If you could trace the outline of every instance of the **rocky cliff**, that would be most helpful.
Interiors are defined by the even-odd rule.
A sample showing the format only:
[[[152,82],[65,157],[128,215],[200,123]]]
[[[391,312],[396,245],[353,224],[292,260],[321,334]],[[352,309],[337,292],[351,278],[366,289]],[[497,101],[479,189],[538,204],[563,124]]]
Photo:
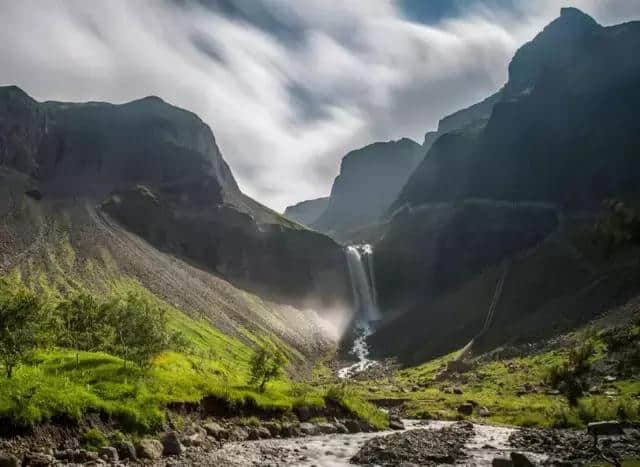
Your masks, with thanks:
[[[242,194],[216,143],[211,129],[194,114],[170,105],[155,96],[120,105],[93,102],[80,104],[52,102],[38,103],[16,87],[0,88],[0,164],[31,177],[38,198],[67,200],[70,204],[86,199],[101,206],[114,218],[161,250],[180,256],[246,288],[268,294],[275,299],[297,304],[316,301],[326,304],[349,299],[346,263],[340,246],[330,239],[293,223]]]
[[[299,202],[295,205],[287,207],[284,213],[284,216],[304,225],[311,225],[317,221],[327,208],[329,201],[329,197],[327,197]]]

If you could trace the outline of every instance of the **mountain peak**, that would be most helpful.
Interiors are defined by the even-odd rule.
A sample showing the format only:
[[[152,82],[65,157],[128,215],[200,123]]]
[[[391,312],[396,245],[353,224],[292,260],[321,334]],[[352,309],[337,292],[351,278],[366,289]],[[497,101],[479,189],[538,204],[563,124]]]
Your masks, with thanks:
[[[600,25],[593,18],[579,9],[574,7],[565,7],[560,10],[560,17],[554,22],[560,22],[565,23],[569,22],[572,24],[579,24],[593,28],[593,27],[597,27]]]

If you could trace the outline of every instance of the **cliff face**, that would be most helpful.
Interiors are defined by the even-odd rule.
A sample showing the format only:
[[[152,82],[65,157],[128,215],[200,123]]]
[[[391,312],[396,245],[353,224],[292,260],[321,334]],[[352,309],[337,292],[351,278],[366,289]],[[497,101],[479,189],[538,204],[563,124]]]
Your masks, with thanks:
[[[315,199],[301,202],[295,205],[287,207],[284,213],[284,216],[304,225],[311,225],[317,221],[327,208],[329,201],[328,197]]]
[[[438,133],[426,135],[425,143],[431,147],[388,212],[391,218],[374,250],[381,309],[389,312],[382,327],[371,339],[380,355],[398,354],[412,362],[459,348],[480,332],[504,265],[510,264],[494,327],[485,335],[484,345],[488,347],[547,336],[586,321],[638,290],[633,281],[640,271],[623,263],[594,264],[587,258],[590,250],[577,240],[592,233],[597,209],[603,199],[611,197],[635,201],[640,198],[640,122],[633,117],[640,105],[640,22],[604,27],[576,9],[569,8],[515,54],[509,68],[509,80],[499,93],[442,121]],[[407,335],[400,343],[394,336]]]
[[[424,156],[422,147],[413,141],[405,138],[398,141],[376,143],[348,153],[342,160],[340,172],[333,185],[327,209],[312,226],[321,231],[342,233],[354,228],[363,226],[376,222],[396,197],[412,172]]]
[[[170,105],[155,96],[120,105],[101,103],[70,104],[54,102],[38,103],[16,88],[0,88],[0,160],[3,165],[29,175],[37,185],[38,196],[48,199],[67,199],[73,203],[80,198],[91,199],[126,227],[161,249],[183,257],[251,290],[257,290],[279,300],[297,304],[315,300],[324,304],[348,299],[348,278],[344,256],[340,247],[329,238],[302,228],[243,195],[221,154],[210,128],[194,114]]]

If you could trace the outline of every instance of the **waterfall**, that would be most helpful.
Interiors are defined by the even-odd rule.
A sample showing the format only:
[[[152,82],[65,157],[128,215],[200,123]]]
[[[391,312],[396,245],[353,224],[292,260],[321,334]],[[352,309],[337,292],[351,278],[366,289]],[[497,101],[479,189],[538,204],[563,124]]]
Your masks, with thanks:
[[[351,351],[359,360],[356,364],[340,369],[337,375],[341,378],[345,378],[362,371],[376,363],[368,359],[369,350],[365,339],[373,333],[372,324],[379,319],[379,312],[377,308],[377,302],[373,261],[373,250],[371,245],[353,245],[346,248],[346,254],[352,289],[353,294],[355,331],[357,332]]]

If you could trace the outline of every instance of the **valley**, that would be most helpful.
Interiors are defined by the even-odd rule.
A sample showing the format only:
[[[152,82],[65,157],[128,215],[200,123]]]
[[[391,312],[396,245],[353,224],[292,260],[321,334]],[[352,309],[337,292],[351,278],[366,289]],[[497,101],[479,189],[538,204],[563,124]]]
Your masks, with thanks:
[[[505,86],[488,98],[446,117],[419,144],[407,138],[370,144],[345,154],[329,196],[296,203],[280,214],[242,192],[208,124],[195,114],[152,96],[124,103],[37,101],[17,86],[0,87],[0,399],[0,467],[76,465],[240,466],[451,465],[494,466],[567,465],[640,465],[640,445],[640,127],[634,112],[640,102],[640,21],[604,27],[577,8],[562,8],[560,15],[512,57]]]

